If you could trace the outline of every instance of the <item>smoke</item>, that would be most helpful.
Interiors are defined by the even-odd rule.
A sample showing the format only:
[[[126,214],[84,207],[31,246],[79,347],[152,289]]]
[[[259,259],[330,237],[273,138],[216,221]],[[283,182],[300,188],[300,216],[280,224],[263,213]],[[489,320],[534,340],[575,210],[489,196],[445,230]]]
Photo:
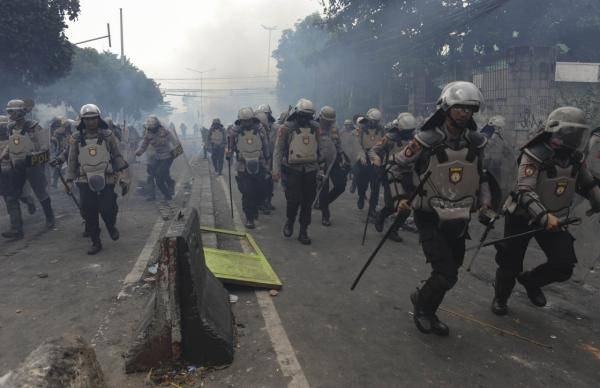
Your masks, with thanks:
[[[41,104],[36,104],[33,110],[33,115],[40,124],[44,127],[48,127],[53,118],[58,117],[63,117],[69,119],[77,119],[77,112],[73,108],[62,103],[56,106],[40,103]]]

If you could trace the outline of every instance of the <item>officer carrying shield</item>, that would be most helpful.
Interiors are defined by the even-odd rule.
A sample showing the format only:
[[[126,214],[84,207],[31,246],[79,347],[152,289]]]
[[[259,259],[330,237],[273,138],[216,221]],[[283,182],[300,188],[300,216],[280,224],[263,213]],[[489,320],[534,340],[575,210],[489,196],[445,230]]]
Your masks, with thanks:
[[[432,269],[431,274],[422,287],[410,295],[414,308],[414,322],[421,332],[445,336],[449,334],[449,328],[437,318],[436,312],[446,294],[457,282],[459,269],[463,262],[465,253],[465,241],[472,212],[479,208],[482,222],[490,222],[493,216],[489,211],[491,196],[485,173],[482,167],[482,155],[488,139],[478,132],[472,115],[483,107],[483,96],[477,87],[470,82],[458,81],[449,84],[444,88],[438,101],[438,110],[421,128],[411,141],[399,152],[394,155],[394,161],[401,167],[412,166],[420,179],[430,176],[421,191],[410,205],[406,199],[400,200],[399,211],[409,211],[412,206],[424,254]]]
[[[380,168],[383,164],[385,170],[383,178],[384,199],[385,205],[377,214],[375,225],[376,230],[379,232],[383,231],[385,219],[389,216],[395,213],[397,201],[407,198],[414,191],[413,174],[412,168],[396,165],[392,159],[393,155],[405,147],[412,138],[417,125],[416,119],[411,113],[405,112],[399,114],[397,118],[392,122],[391,127],[385,134],[382,140],[373,146],[368,154],[372,164],[376,168]],[[398,233],[397,228],[390,232],[389,239],[396,242],[403,242],[402,238]],[[406,212],[402,214],[403,220],[397,223],[398,228],[401,226],[410,213]]]
[[[127,193],[128,187],[124,174],[128,166],[120,151],[117,138],[108,128],[108,124],[102,119],[99,108],[93,104],[85,104],[80,111],[81,120],[77,128],[77,132],[72,135],[70,139],[67,180],[70,189],[74,181],[76,183],[79,191],[81,208],[92,243],[87,253],[93,255],[99,252],[102,248],[100,237],[99,216],[101,216],[112,240],[119,240],[119,232],[116,226],[118,208],[116,200],[115,185],[120,184],[123,194]]]
[[[269,142],[261,128],[261,124],[250,107],[240,109],[231,134],[227,154],[228,161],[234,154],[236,158],[237,174],[236,179],[239,191],[242,195],[242,206],[246,219],[245,227],[249,229],[255,229],[254,221],[258,218],[258,207],[264,199],[266,177],[271,178],[267,165],[269,158]]]
[[[296,216],[300,210],[299,219],[300,229],[298,239],[301,243],[307,245],[312,243],[306,231],[311,222],[311,212],[316,193],[316,177],[319,166],[319,156],[318,152],[320,140],[318,128],[318,123],[314,121],[315,109],[313,103],[309,100],[302,98],[298,102],[285,122],[279,127],[273,159],[273,179],[276,183],[281,177],[286,197],[286,221],[283,231],[284,237],[290,237],[293,233]]]
[[[225,129],[221,122],[219,118],[213,119],[213,121],[211,126],[209,130],[208,137],[209,147],[211,151],[211,155],[215,171],[218,175],[222,175],[222,171],[223,167],[225,150],[227,143],[227,137]]]
[[[152,156],[149,160],[149,163],[147,171],[149,175],[155,182],[157,186],[167,201],[172,199],[172,187],[175,185],[170,176],[170,169],[176,155],[174,153],[179,144],[173,133],[165,128],[156,116],[148,116],[145,126],[146,130],[143,141],[140,147],[136,152],[136,156],[142,156],[149,146],[152,146]],[[150,200],[154,199],[153,190],[151,190]]]
[[[50,159],[49,150],[50,144],[48,131],[44,130],[37,122],[26,119],[27,107],[23,100],[11,100],[7,105],[6,110],[12,122],[8,124],[9,142],[0,159],[9,159],[13,167],[10,187],[6,200],[9,215],[12,221],[11,229],[7,232],[2,233],[3,237],[8,238],[19,239],[23,237],[23,229],[19,199],[22,195],[25,182],[29,183],[42,207],[45,215],[47,229],[55,226],[55,219],[50,198],[46,190],[47,184],[45,173],[45,165]]]
[[[357,176],[355,176],[358,194],[357,208],[363,209],[367,190],[370,186],[369,208],[370,212],[369,217],[375,219],[376,210],[379,198],[379,194],[381,179],[381,170],[372,165],[368,157],[369,150],[383,138],[384,130],[381,124],[382,114],[377,108],[371,108],[363,118],[358,122],[361,126],[360,130],[359,141],[362,151],[358,154]]]
[[[546,229],[533,236],[546,255],[548,261],[530,270],[523,272],[523,261],[531,236],[513,239],[496,245],[497,252],[496,259],[498,266],[495,283],[495,293],[492,303],[492,311],[498,315],[508,314],[507,302],[517,281],[524,287],[530,300],[535,305],[541,307],[546,306],[546,298],[541,288],[555,282],[564,282],[571,278],[577,260],[573,245],[574,239],[568,231],[559,226],[559,222],[568,216],[576,192],[589,200],[593,211],[600,212],[600,189],[584,163],[584,150],[587,145],[590,132],[583,110],[573,107],[561,107],[550,113],[544,127],[522,147],[519,159],[517,183],[515,189],[506,205],[508,213],[505,219],[504,234],[508,236],[525,232],[541,227]]]

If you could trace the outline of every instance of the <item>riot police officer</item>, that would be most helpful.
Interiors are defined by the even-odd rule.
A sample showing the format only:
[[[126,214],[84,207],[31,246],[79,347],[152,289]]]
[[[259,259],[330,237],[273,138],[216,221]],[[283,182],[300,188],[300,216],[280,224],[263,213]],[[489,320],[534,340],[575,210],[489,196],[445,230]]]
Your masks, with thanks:
[[[414,191],[413,174],[412,169],[405,166],[396,165],[393,161],[391,157],[405,147],[412,138],[417,125],[416,120],[412,114],[407,112],[403,112],[392,122],[391,127],[385,134],[382,140],[372,147],[368,154],[372,164],[377,168],[384,166],[383,184],[385,205],[377,214],[375,223],[375,227],[378,232],[382,232],[386,218],[395,213],[396,205],[397,201],[407,197]],[[390,233],[389,237],[392,241],[403,242],[397,228]],[[401,225],[410,213],[406,212],[402,214],[403,220],[398,223],[398,229]]]
[[[262,130],[260,121],[256,117],[251,107],[243,107],[238,113],[238,117],[229,140],[227,155],[228,160],[234,154],[236,158],[237,175],[236,179],[239,191],[242,195],[242,206],[246,219],[245,227],[249,229],[255,229],[254,221],[258,218],[258,208],[264,198],[266,179],[271,180],[271,175],[267,166],[269,158],[269,141]]]
[[[70,141],[67,176],[67,180],[69,187],[75,182],[79,190],[81,210],[86,223],[86,229],[90,236],[92,244],[87,253],[93,255],[99,252],[102,248],[100,236],[99,215],[101,216],[112,240],[118,240],[120,236],[116,225],[118,208],[116,200],[115,185],[120,184],[124,195],[129,185],[123,175],[129,166],[121,154],[116,136],[108,128],[108,124],[102,119],[99,108],[93,104],[85,104],[80,111],[80,122],[77,127],[77,131],[71,136]]]
[[[45,173],[45,164],[50,160],[49,149],[50,145],[49,132],[41,128],[37,122],[26,119],[27,107],[23,100],[11,100],[7,105],[6,110],[11,121],[8,125],[9,143],[0,159],[9,159],[13,167],[9,192],[6,198],[7,207],[12,223],[10,231],[2,233],[2,237],[19,239],[23,237],[23,229],[19,199],[22,195],[25,182],[29,183],[42,207],[45,215],[47,229],[55,226],[55,219],[50,198],[46,190],[47,184]]]
[[[517,281],[524,287],[530,300],[535,305],[541,307],[546,306],[546,298],[541,288],[555,282],[564,282],[570,278],[577,261],[573,245],[574,239],[568,231],[559,226],[559,221],[568,216],[575,193],[579,193],[590,201],[593,211],[600,212],[600,189],[585,165],[583,152],[586,146],[590,131],[583,111],[573,107],[561,107],[550,113],[544,127],[522,147],[519,162],[516,187],[506,206],[508,213],[505,219],[504,234],[508,236],[532,230],[532,228],[545,227],[546,230],[538,233],[533,236],[546,255],[548,261],[530,270],[523,272],[523,261],[531,236],[510,240],[496,245],[497,252],[496,259],[498,266],[495,283],[495,293],[492,304],[492,311],[498,315],[505,315],[508,311],[507,302]]]
[[[420,179],[430,176],[411,206],[406,199],[400,200],[399,211],[408,211],[412,206],[424,254],[432,269],[431,274],[423,286],[410,296],[414,307],[414,322],[420,331],[444,336],[449,334],[449,328],[437,318],[436,312],[445,295],[458,281],[458,270],[464,259],[467,230],[472,212],[480,208],[482,222],[490,222],[492,216],[489,210],[491,203],[489,186],[482,165],[482,156],[487,139],[477,131],[472,115],[483,107],[483,96],[477,87],[469,82],[457,81],[449,84],[444,88],[438,101],[439,108],[414,137],[402,150],[394,155],[394,161],[402,167],[412,166]]]
[[[369,150],[382,139],[384,131],[381,125],[382,114],[377,108],[371,108],[363,118],[359,120],[360,127],[359,141],[362,151],[358,156],[358,162],[355,179],[357,187],[358,195],[357,208],[363,209],[367,190],[370,186],[369,201],[369,217],[375,219],[376,210],[379,198],[379,193],[382,175],[381,169],[372,165],[368,156]]]
[[[172,187],[174,184],[170,176],[170,168],[175,157],[174,152],[177,148],[179,143],[172,133],[164,127],[156,116],[149,116],[146,122],[146,132],[141,146],[136,152],[136,156],[142,156],[151,145],[153,153],[149,161],[148,172],[167,201],[172,199]],[[152,201],[154,191],[152,189],[150,198]]]
[[[299,219],[300,229],[298,239],[301,243],[307,245],[311,243],[307,230],[311,222],[311,215],[312,205],[316,195],[316,177],[319,167],[318,163],[319,157],[318,152],[320,140],[318,125],[314,120],[315,110],[313,103],[309,100],[302,98],[297,103],[285,122],[279,127],[273,160],[273,180],[277,181],[281,178],[285,190],[286,202],[286,221],[283,231],[284,237],[290,237],[293,233],[296,216],[300,210]]]
[[[269,159],[267,162],[267,166],[271,175],[272,170],[272,154],[273,156],[277,132],[274,118],[272,115],[271,107],[267,104],[261,104],[257,109],[255,113],[256,117],[260,122],[264,129],[265,135],[269,145]],[[265,215],[276,209],[272,204],[272,199],[274,192],[274,187],[272,179],[268,179],[266,182],[265,191],[265,197],[263,202],[260,207]]]
[[[60,168],[67,156],[68,141],[72,133],[73,127],[72,129],[71,121],[61,117],[58,117],[52,122],[50,127],[51,131],[51,144],[53,161],[50,166],[55,167],[52,176],[52,186],[56,189],[59,179],[59,172],[58,168]]]
[[[223,164],[224,160],[224,155],[227,141],[227,137],[225,129],[221,122],[219,118],[215,118],[213,121],[208,134],[208,139],[209,147],[211,151],[211,155],[215,171],[218,175],[222,175]]]
[[[336,116],[335,110],[329,106],[324,106],[320,111],[318,120],[319,124],[320,137],[319,152],[321,165],[319,190],[318,207],[321,211],[322,215],[322,225],[327,226],[331,226],[331,217],[330,206],[345,190],[347,180],[346,176],[349,168],[350,162],[342,149],[339,135],[335,126]],[[330,190],[330,180],[333,186]]]

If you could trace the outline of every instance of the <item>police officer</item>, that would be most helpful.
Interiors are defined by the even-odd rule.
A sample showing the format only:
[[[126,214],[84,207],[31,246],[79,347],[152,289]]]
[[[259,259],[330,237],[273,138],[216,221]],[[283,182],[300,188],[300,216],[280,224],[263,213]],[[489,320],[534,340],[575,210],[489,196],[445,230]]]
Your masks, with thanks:
[[[165,128],[161,123],[157,117],[152,115],[147,118],[146,125],[146,132],[141,146],[136,152],[136,156],[142,156],[151,145],[154,153],[149,161],[148,172],[154,179],[157,186],[167,201],[172,199],[172,188],[173,184],[170,175],[170,168],[176,155],[172,154],[179,144],[173,133]],[[151,194],[150,199],[153,199]]]
[[[342,149],[339,135],[335,126],[336,116],[335,110],[329,106],[324,106],[320,111],[318,120],[319,124],[320,137],[319,152],[321,164],[321,168],[319,176],[320,186],[318,205],[322,214],[322,225],[327,226],[331,226],[331,219],[330,206],[345,190],[347,180],[346,176],[349,168],[350,162]],[[330,180],[333,186],[330,190]]]
[[[258,218],[258,206],[264,198],[266,176],[272,179],[266,163],[269,159],[269,142],[262,129],[260,121],[256,117],[251,107],[245,107],[240,110],[231,135],[227,155],[228,161],[232,154],[236,156],[237,175],[236,179],[239,191],[242,195],[242,206],[246,219],[246,228],[255,229],[254,221]]]
[[[508,311],[507,301],[517,280],[525,289],[529,298],[534,305],[541,307],[546,306],[546,298],[541,288],[555,282],[563,282],[569,280],[577,261],[573,245],[574,239],[568,231],[559,226],[559,222],[568,216],[575,192],[590,200],[594,212],[600,211],[600,189],[585,165],[583,151],[587,143],[590,130],[582,110],[572,107],[561,107],[550,113],[543,129],[522,147],[519,159],[518,175],[516,187],[506,207],[509,213],[506,217],[504,230],[505,236],[526,232],[541,226],[547,229],[533,236],[546,255],[548,261],[530,270],[523,272],[523,261],[531,236],[511,240],[496,245],[496,261],[498,265],[495,284],[495,293],[492,304],[492,311],[498,315],[505,315]]]
[[[224,126],[221,123],[220,118],[215,118],[213,121],[208,134],[208,142],[215,171],[218,175],[222,175],[225,148],[226,148],[227,137]]]
[[[412,114],[407,112],[403,112],[391,123],[391,127],[385,134],[382,140],[372,147],[368,154],[372,164],[375,168],[379,168],[384,165],[385,172],[383,178],[384,198],[385,206],[377,213],[377,217],[375,223],[375,227],[378,232],[382,232],[386,218],[395,213],[396,204],[400,199],[407,198],[414,190],[413,175],[412,168],[395,164],[392,157],[409,143],[412,138],[417,125],[416,120]],[[389,237],[392,241],[403,242],[397,228],[390,233]],[[403,220],[398,223],[398,229],[401,225],[410,213],[406,212],[402,214]]]
[[[85,104],[80,111],[81,120],[77,127],[77,132],[71,136],[70,141],[67,176],[67,181],[70,189],[74,181],[79,191],[81,208],[92,243],[87,253],[93,255],[99,252],[102,248],[100,237],[99,216],[101,216],[112,240],[119,240],[119,232],[116,226],[118,208],[116,200],[115,185],[120,184],[124,195],[129,187],[123,175],[129,166],[121,154],[116,136],[108,128],[108,124],[102,119],[99,108],[93,104]]]
[[[208,133],[209,135],[209,130],[203,126],[201,129],[201,133],[203,144],[203,158],[206,159],[207,159],[207,153],[209,149],[209,140]]]
[[[277,134],[277,130],[274,117],[272,115],[272,108],[267,104],[261,104],[257,109],[255,113],[256,117],[260,122],[264,130],[265,136],[268,142],[269,152],[270,156],[267,165],[270,175],[272,172],[272,156],[274,152],[275,143]],[[270,214],[275,208],[272,204],[272,198],[274,194],[274,187],[272,179],[266,180],[264,201],[260,206],[264,214]]]
[[[286,121],[279,127],[273,160],[273,179],[276,183],[281,177],[286,197],[286,221],[283,231],[284,237],[291,237],[296,217],[300,209],[299,219],[300,229],[298,239],[301,243],[307,245],[311,243],[307,230],[311,222],[311,210],[316,194],[316,177],[319,166],[318,162],[319,158],[318,152],[320,140],[318,125],[314,120],[315,110],[313,103],[309,100],[302,98],[297,103]]]
[[[489,216],[481,221],[491,222],[489,207],[491,203],[490,191],[482,165],[482,155],[487,139],[477,131],[472,115],[483,107],[483,96],[477,87],[469,82],[457,81],[449,84],[444,88],[438,101],[439,108],[414,137],[402,150],[394,155],[394,161],[401,166],[413,166],[415,173],[422,179],[430,172],[428,180],[412,204],[423,252],[433,271],[423,286],[410,296],[414,307],[414,322],[421,332],[445,336],[449,334],[449,328],[437,318],[436,312],[445,295],[457,282],[459,268],[463,263],[467,230],[472,212],[480,207],[480,212]],[[410,211],[411,205],[404,198],[399,205],[399,211]]]
[[[359,141],[362,151],[358,156],[358,164],[356,170],[357,174],[355,178],[358,192],[358,197],[357,208],[363,209],[367,190],[370,186],[369,210],[370,209],[369,217],[375,219],[376,210],[379,198],[379,193],[382,175],[381,169],[371,165],[368,155],[369,150],[382,139],[384,130],[381,124],[382,114],[377,108],[371,108],[363,118],[358,122],[361,126],[359,136]]]
[[[54,167],[52,177],[52,187],[57,188],[59,177],[59,169],[69,155],[66,153],[68,146],[68,141],[72,133],[71,121],[61,117],[57,117],[52,123],[50,127],[51,131],[51,143],[53,162],[50,164]]]
[[[45,215],[47,229],[55,226],[55,219],[50,198],[46,190],[47,182],[44,169],[50,157],[49,152],[49,132],[41,128],[37,122],[26,119],[27,108],[23,100],[10,100],[7,105],[6,110],[11,121],[8,125],[9,141],[0,159],[9,159],[13,167],[10,187],[6,197],[7,208],[11,219],[11,229],[7,232],[2,233],[2,237],[18,239],[23,238],[23,229],[19,199],[23,194],[25,183],[29,183],[42,207]]]

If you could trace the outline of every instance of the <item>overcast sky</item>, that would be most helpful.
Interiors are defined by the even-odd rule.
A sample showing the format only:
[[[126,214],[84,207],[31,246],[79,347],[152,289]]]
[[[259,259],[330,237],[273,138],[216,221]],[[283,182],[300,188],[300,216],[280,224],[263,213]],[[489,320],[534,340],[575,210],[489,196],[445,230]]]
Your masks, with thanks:
[[[111,24],[112,46],[110,50],[106,40],[85,44],[100,51],[105,50],[120,54],[119,25],[119,8],[124,8],[124,38],[125,55],[151,78],[185,78],[198,76],[185,68],[192,68],[202,70],[215,68],[205,77],[266,74],[268,43],[268,33],[260,24],[279,27],[272,36],[272,50],[276,47],[282,29],[292,27],[295,22],[309,14],[322,9],[319,0],[96,0],[81,0],[81,14],[78,20],[69,24],[67,34],[72,43],[105,35],[107,22]],[[196,87],[194,83],[160,81],[164,87]],[[207,81],[208,87],[234,87],[231,81]],[[271,70],[274,75],[275,61],[271,61]],[[174,98],[175,106],[180,104]]]

